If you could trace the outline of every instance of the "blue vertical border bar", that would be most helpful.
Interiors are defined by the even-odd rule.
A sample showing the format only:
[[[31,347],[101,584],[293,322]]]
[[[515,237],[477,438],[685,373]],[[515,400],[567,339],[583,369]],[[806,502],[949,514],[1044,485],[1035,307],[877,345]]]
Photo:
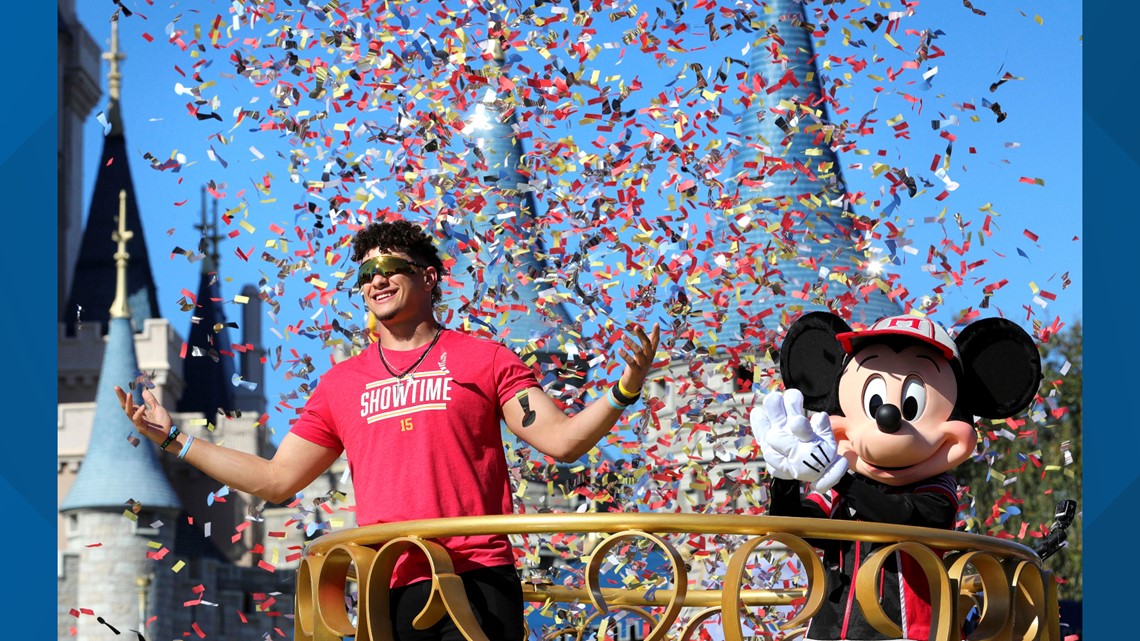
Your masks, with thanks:
[[[1136,295],[1132,290],[1137,279],[1140,218],[1132,189],[1140,172],[1140,129],[1131,99],[1138,61],[1135,31],[1140,22],[1140,3],[1091,0],[1084,3],[1083,114],[1083,219],[1085,280],[1083,434],[1085,438],[1083,499],[1084,551],[1083,627],[1086,639],[1124,638],[1136,626],[1130,614],[1137,598],[1132,590],[1120,588],[1134,584],[1139,568],[1133,546],[1140,511],[1134,503],[1140,488],[1140,469],[1135,454],[1140,451],[1140,429],[1129,415],[1137,378],[1133,365],[1140,361],[1135,325]]]
[[[57,360],[56,310],[57,184],[57,44],[49,29],[57,10],[55,2],[30,2],[10,6],[2,47],[7,91],[0,103],[0,181],[5,193],[5,239],[0,254],[6,294],[2,322],[5,405],[4,445],[0,449],[0,504],[4,508],[5,573],[15,591],[2,601],[4,636],[31,637],[55,636],[57,603],[52,598],[56,551],[57,511],[51,472],[57,467],[51,458],[55,443],[57,389],[55,373]]]

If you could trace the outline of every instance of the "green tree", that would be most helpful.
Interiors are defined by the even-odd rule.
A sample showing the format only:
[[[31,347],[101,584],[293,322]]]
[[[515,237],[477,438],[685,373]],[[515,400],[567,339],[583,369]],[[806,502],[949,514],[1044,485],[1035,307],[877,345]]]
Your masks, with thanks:
[[[967,531],[1014,539],[1035,549],[1052,524],[1057,505],[1062,500],[1071,499],[1077,502],[1077,517],[1067,531],[1067,545],[1044,562],[1059,582],[1059,597],[1063,600],[1081,600],[1082,588],[1081,572],[1082,544],[1080,511],[1082,484],[1081,431],[1082,387],[1082,326],[1079,319],[1055,334],[1043,346],[1043,379],[1037,401],[1027,412],[1011,421],[983,422],[979,426],[979,445],[973,461],[968,461],[955,471],[965,489],[961,516]]]

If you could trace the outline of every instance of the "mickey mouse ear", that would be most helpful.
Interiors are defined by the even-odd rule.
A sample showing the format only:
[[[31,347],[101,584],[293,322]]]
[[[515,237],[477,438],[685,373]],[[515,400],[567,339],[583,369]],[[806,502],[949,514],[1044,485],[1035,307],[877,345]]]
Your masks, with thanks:
[[[786,389],[796,388],[804,394],[804,408],[814,411],[827,411],[846,354],[835,335],[852,329],[838,316],[829,312],[812,312],[802,316],[789,327],[780,350],[780,371]]]
[[[988,318],[971,323],[954,339],[960,351],[963,370],[963,389],[959,399],[963,408],[977,416],[994,419],[1006,418],[1014,415],[1028,407],[1038,390],[1042,376],[1040,354],[1031,336],[1015,323],[1001,318]]]

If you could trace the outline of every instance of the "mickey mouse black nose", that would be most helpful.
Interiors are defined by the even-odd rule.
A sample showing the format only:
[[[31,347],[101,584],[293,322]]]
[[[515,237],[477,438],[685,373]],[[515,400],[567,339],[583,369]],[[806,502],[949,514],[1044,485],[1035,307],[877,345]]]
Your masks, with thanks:
[[[897,433],[901,426],[901,413],[898,407],[891,404],[883,404],[876,410],[875,415],[876,424],[881,432],[889,434]]]

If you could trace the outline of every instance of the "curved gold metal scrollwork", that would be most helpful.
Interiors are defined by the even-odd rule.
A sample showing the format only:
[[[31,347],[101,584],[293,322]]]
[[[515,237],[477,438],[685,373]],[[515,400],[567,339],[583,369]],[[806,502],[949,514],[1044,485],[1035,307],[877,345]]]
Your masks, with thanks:
[[[295,629],[295,641],[311,641],[314,637],[315,632],[314,627],[315,603],[314,596],[318,591],[319,581],[319,571],[324,562],[325,556],[311,556],[302,558],[298,568],[296,580],[295,611],[294,625]]]
[[[417,548],[427,556],[432,572],[431,593],[424,607],[413,620],[413,628],[425,629],[438,622],[445,614],[450,616],[459,631],[470,641],[489,641],[477,622],[468,602],[462,579],[456,575],[449,555],[443,547],[433,542],[413,537],[399,537],[388,542],[377,552],[366,581],[369,586],[368,601],[362,601],[362,612],[366,612],[368,640],[373,641],[393,641],[390,612],[390,582],[396,563],[403,553]]]
[[[826,576],[817,552],[807,541],[868,541],[884,546],[865,561],[855,578],[855,593],[869,622],[883,633],[899,635],[899,623],[889,620],[878,601],[876,577],[889,557],[897,551],[914,559],[931,586],[931,640],[957,641],[965,613],[976,602],[982,613],[970,641],[1006,639],[1060,641],[1057,587],[1032,550],[1016,542],[979,535],[886,524],[761,516],[633,513],[575,514],[547,513],[437,519],[373,525],[325,534],[307,547],[297,573],[295,635],[296,641],[390,641],[390,582],[397,559],[407,552],[426,555],[433,574],[429,601],[415,617],[415,626],[428,626],[449,615],[469,641],[487,641],[472,613],[461,581],[444,549],[430,540],[438,537],[489,534],[536,534],[570,532],[607,536],[586,561],[587,585],[581,588],[550,584],[524,584],[524,599],[533,603],[592,603],[598,610],[582,623],[543,635],[549,639],[565,634],[583,640],[589,625],[617,610],[636,616],[653,626],[649,639],[662,640],[686,607],[697,614],[685,621],[679,640],[689,641],[719,613],[726,640],[743,640],[742,608],[787,606],[800,607],[779,632],[762,633],[785,640],[800,636],[808,619],[817,613],[826,597]],[[601,588],[599,577],[606,554],[636,537],[640,547],[652,541],[673,566],[673,586]],[[721,589],[689,587],[688,569],[667,537],[690,532],[752,537],[732,553],[720,579]],[[744,585],[749,556],[765,543],[780,543],[801,562],[807,586],[756,589]],[[351,580],[359,583],[359,601],[354,622],[345,599]]]
[[[729,641],[743,641],[743,627],[740,615],[740,598],[741,584],[749,556],[763,543],[776,543],[781,544],[798,557],[803,564],[807,580],[807,594],[805,604],[794,617],[780,626],[783,630],[791,629],[803,624],[819,610],[825,597],[825,591],[819,587],[826,584],[824,569],[813,547],[799,537],[783,533],[772,533],[765,536],[751,539],[734,551],[729,563],[722,590],[722,617],[725,639]]]
[[[657,545],[669,560],[673,571],[673,582],[674,586],[667,605],[656,625],[646,637],[646,641],[661,641],[670,627],[679,616],[684,605],[688,582],[686,569],[683,560],[675,547],[657,535],[637,530],[627,530],[614,534],[603,541],[592,551],[585,575],[591,601],[601,614],[606,614],[609,610],[601,590],[600,581],[601,566],[607,553],[618,544],[637,538],[647,539]]]
[[[950,564],[947,570],[952,589],[958,594],[958,609],[954,624],[960,628],[964,624],[969,608],[968,604],[979,604],[981,609],[978,624],[970,636],[971,641],[985,641],[1008,638],[1012,624],[1010,601],[1010,590],[1005,571],[1000,561],[992,555],[980,552],[966,552],[946,558]],[[967,578],[980,582],[980,603],[964,592],[961,587]],[[966,574],[971,565],[977,574]]]
[[[319,623],[327,630],[338,637],[355,636],[358,641],[368,641],[367,636],[358,635],[357,631],[365,622],[366,615],[361,613],[356,625],[350,620],[345,597],[351,569],[355,566],[356,576],[366,576],[373,562],[376,552],[370,548],[352,545],[341,545],[333,548],[328,554],[320,572],[321,587],[317,596],[317,610]],[[360,603],[368,599],[368,586],[366,582],[358,582]]]
[[[1014,639],[1038,639],[1045,616],[1045,589],[1044,578],[1039,567],[1029,562],[1019,562],[1013,572],[1011,584],[1015,602],[1014,619]]]
[[[957,604],[956,595],[951,592],[949,581],[940,556],[927,547],[916,542],[900,542],[880,548],[872,553],[860,567],[855,578],[856,597],[869,623],[882,634],[895,637],[902,637],[901,626],[887,616],[879,602],[878,578],[884,564],[896,552],[905,553],[917,562],[927,580],[931,606],[930,639],[947,640],[955,638],[952,634],[956,620],[955,611]]]
[[[354,565],[357,577],[366,572],[371,565],[376,551],[369,548],[349,544],[333,546],[324,557],[304,558],[298,574],[297,610],[296,625],[299,638],[320,641],[354,636],[360,641],[367,641],[367,637],[357,635],[357,625],[361,624],[362,620],[355,625],[350,618],[345,599],[346,591]],[[367,583],[360,583],[359,588],[360,601],[364,601],[367,596]]]

